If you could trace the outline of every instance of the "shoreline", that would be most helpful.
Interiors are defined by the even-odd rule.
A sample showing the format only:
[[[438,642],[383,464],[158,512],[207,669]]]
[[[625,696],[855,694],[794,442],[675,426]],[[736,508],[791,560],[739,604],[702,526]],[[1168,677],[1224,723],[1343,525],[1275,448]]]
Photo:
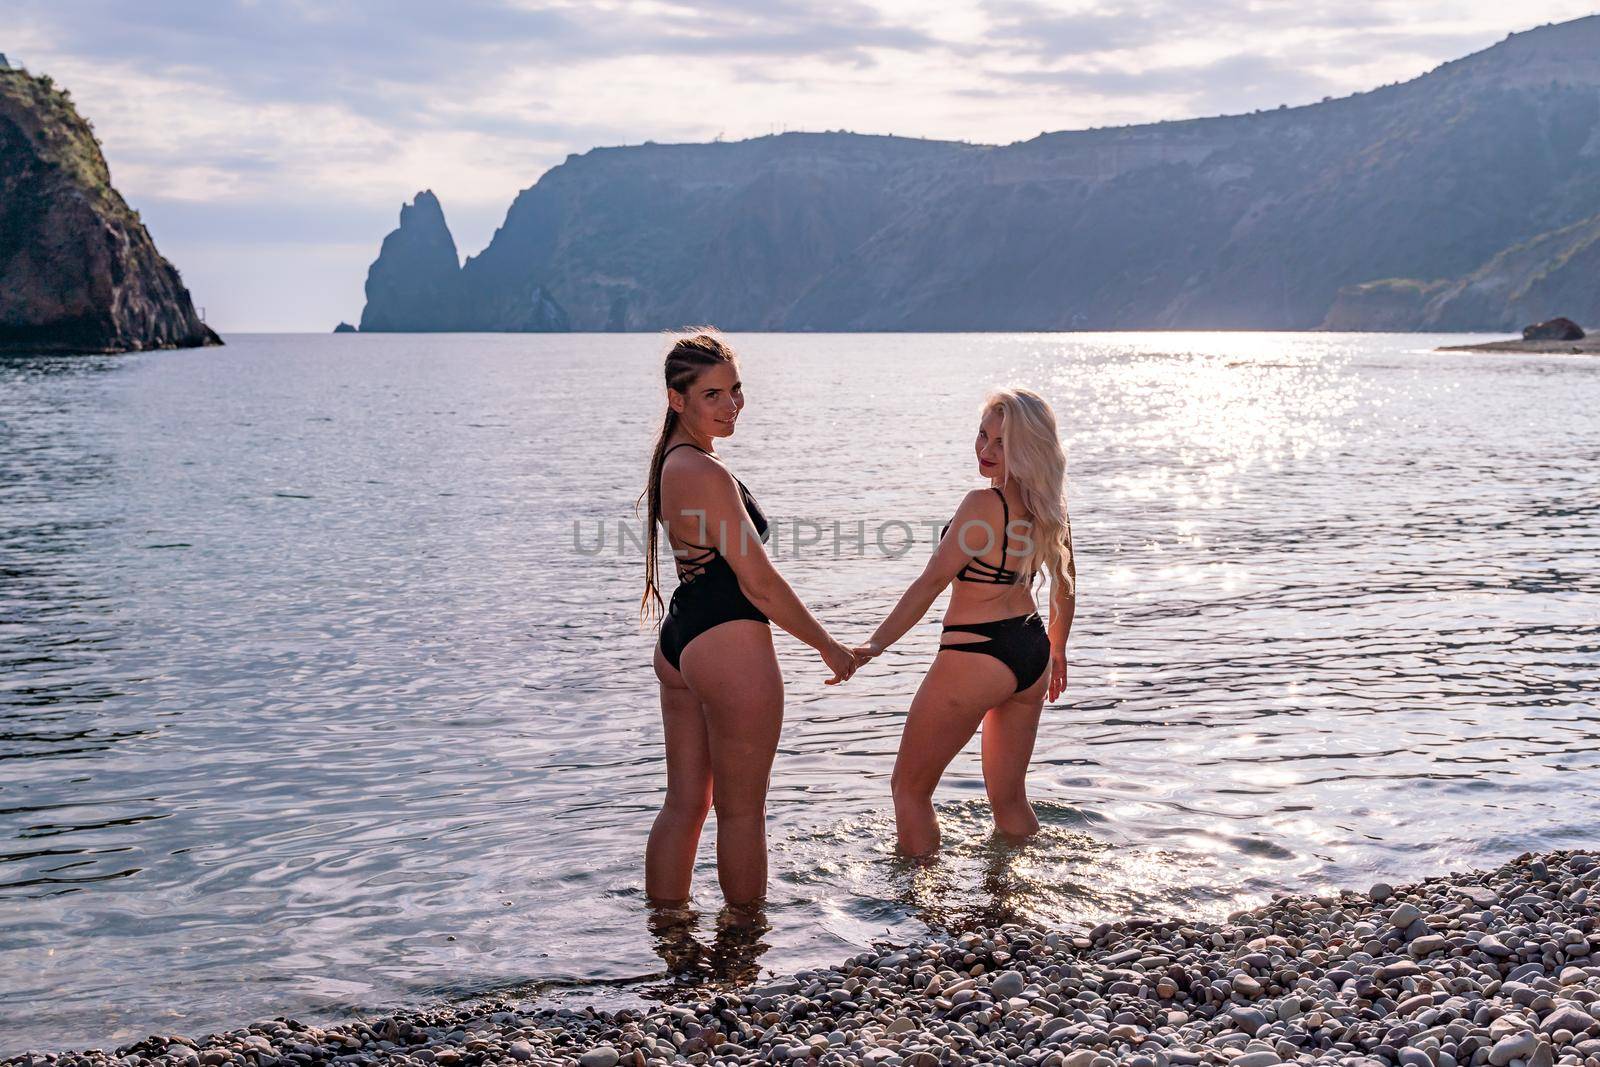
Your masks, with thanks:
[[[1441,346],[1434,351],[1448,352],[1465,351],[1575,354],[1600,354],[1600,336],[1588,336],[1576,341],[1538,340],[1514,339],[1465,345]]]
[[[987,1062],[1042,1067],[1255,1067],[1312,1062],[1415,1067],[1551,1067],[1555,1063],[1600,1067],[1600,855],[1555,851],[1524,854],[1496,869],[1452,873],[1404,886],[1281,897],[1220,924],[1132,917],[1079,933],[1009,927],[861,953],[841,963],[730,993],[639,1011],[600,1012],[499,1003],[406,1012],[320,1028],[281,1019],[199,1039],[155,1036],[113,1050],[18,1054],[0,1062],[8,1067],[370,1067],[393,1064],[475,1067],[500,1063],[592,1067],[681,1063],[777,1063],[914,1067]]]

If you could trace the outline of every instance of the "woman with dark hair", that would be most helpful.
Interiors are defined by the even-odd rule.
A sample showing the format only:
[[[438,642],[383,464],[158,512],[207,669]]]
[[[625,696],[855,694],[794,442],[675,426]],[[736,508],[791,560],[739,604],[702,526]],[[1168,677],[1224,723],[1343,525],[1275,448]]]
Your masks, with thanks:
[[[853,675],[857,660],[806,608],[766,555],[767,520],[749,491],[715,456],[715,440],[731,436],[745,401],[735,353],[714,331],[702,330],[678,338],[665,358],[667,408],[651,461],[647,485],[649,532],[642,616],[662,617],[656,560],[659,522],[677,559],[680,583],[666,609],[653,662],[660,686],[668,775],[666,800],[652,827],[646,853],[645,893],[654,904],[671,905],[688,900],[699,835],[710,808],[717,812],[717,877],[729,904],[752,904],[764,897],[767,877],[765,800],[783,715],[783,681],[773,647],[769,620],[819,652],[837,684]]]

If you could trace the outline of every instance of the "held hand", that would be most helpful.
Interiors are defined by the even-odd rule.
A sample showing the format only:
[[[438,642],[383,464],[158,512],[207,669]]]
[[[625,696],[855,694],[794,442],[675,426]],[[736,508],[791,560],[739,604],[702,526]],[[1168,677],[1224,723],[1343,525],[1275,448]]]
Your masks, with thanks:
[[[831,641],[820,653],[826,665],[833,672],[833,676],[824,683],[833,686],[847,680],[854,674],[858,664],[854,654],[837,641]]]
[[[1050,656],[1049,679],[1047,698],[1052,703],[1059,697],[1066,687],[1067,677],[1067,670],[1064,653],[1058,653],[1053,651]]]
[[[883,648],[870,641],[864,644],[855,647],[851,650],[857,662],[858,667],[865,664],[882,653]]]

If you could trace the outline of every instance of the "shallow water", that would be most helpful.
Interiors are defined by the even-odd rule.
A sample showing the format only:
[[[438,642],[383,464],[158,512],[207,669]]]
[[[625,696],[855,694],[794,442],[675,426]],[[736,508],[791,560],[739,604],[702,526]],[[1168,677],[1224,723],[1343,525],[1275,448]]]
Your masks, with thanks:
[[[844,640],[863,640],[925,559],[930,529],[902,556],[895,522],[939,521],[973,485],[970,439],[984,386],[1021,382],[1055,400],[1068,446],[1081,587],[1068,693],[1046,714],[1031,782],[1045,830],[1020,851],[991,843],[974,745],[954,764],[938,797],[948,849],[939,866],[913,869],[894,861],[886,784],[904,710],[937,641],[937,614],[843,688],[826,687],[814,654],[781,636],[789,702],[772,791],[773,885],[765,928],[719,928],[708,832],[697,882],[697,935],[648,927],[639,888],[643,840],[664,784],[650,644],[634,620],[642,565],[620,547],[658,415],[660,341],[650,336],[247,336],[218,351],[0,361],[0,1050],[113,1044],[155,1032],[196,1033],[283,1014],[309,1018],[509,991],[614,1003],[671,993],[675,984],[832,962],[870,942],[1012,918],[1066,925],[1126,913],[1220,918],[1275,891],[1399,879],[1497,862],[1528,849],[1596,845],[1600,812],[1600,358],[1430,352],[1439,339],[1404,334],[742,336],[749,407],[723,453],[775,521],[781,569]],[[831,535],[794,522],[866,524],[865,549]]]

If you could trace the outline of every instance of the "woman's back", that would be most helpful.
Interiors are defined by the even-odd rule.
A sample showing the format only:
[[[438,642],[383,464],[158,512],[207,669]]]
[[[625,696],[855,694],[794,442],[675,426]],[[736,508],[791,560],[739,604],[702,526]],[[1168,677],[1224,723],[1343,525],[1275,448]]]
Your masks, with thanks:
[[[1018,574],[1027,568],[1032,541],[1027,535],[1033,524],[1017,488],[1010,485],[980,491],[977,518],[965,522],[959,527],[946,527],[946,536],[959,538],[958,543],[974,557],[953,582],[944,621],[948,623],[980,622],[1031,613],[1036,609],[1031,580]]]
[[[708,562],[729,552],[741,551],[749,530],[714,529],[706,520],[705,478],[731,477],[738,489],[745,514],[756,536],[764,543],[769,539],[769,524],[759,505],[743,482],[731,474],[716,456],[689,442],[681,442],[669,448],[663,460],[659,491],[660,513],[652,518],[664,523],[670,547],[677,559],[680,579],[691,580]]]

